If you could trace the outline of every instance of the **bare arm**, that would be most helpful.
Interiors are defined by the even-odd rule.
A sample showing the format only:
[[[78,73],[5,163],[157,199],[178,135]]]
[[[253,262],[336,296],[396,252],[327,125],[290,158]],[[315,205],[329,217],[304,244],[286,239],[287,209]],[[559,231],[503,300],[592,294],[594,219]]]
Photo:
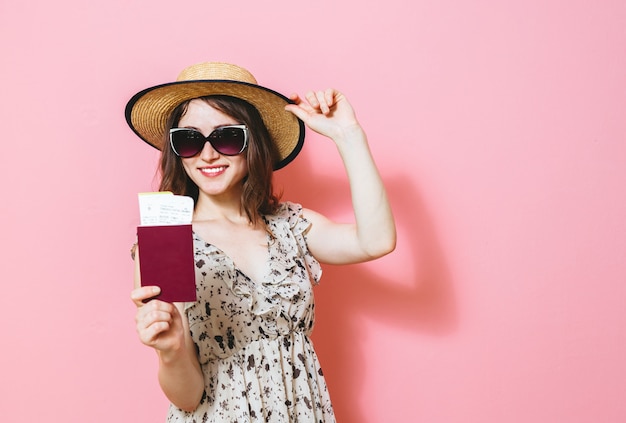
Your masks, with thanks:
[[[395,248],[396,238],[395,222],[383,183],[370,151],[366,136],[357,120],[353,110],[344,95],[334,90],[330,89],[322,92],[306,94],[307,104],[295,95],[291,98],[297,104],[286,107],[301,119],[313,130],[332,139],[336,145],[345,167],[350,185],[355,219],[354,223],[344,224],[333,222],[320,214],[308,209],[304,211],[305,217],[313,223],[307,237],[307,243],[312,254],[320,261],[335,264],[343,264],[359,262],[375,259],[389,253]]]
[[[157,300],[151,300],[146,303],[142,302],[160,293],[159,288],[150,286],[142,287],[140,282],[139,255],[135,251],[135,288],[131,294],[131,298],[137,307],[136,320],[137,332],[142,343],[155,349],[157,353],[159,366],[158,375],[161,388],[172,404],[186,411],[192,411],[199,405],[204,389],[203,375],[196,354],[195,347],[190,335],[188,322],[181,303],[173,304]]]

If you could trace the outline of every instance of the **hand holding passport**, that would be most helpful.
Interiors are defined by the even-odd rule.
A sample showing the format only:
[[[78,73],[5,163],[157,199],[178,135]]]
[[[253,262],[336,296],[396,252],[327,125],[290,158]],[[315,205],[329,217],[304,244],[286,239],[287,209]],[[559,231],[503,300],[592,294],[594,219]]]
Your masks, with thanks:
[[[137,228],[138,243],[140,258],[141,286],[159,286],[162,292],[155,298],[168,302],[196,302],[195,272],[192,230],[193,200],[189,197],[174,195],[168,192],[144,193],[139,194],[140,219],[141,223]]]

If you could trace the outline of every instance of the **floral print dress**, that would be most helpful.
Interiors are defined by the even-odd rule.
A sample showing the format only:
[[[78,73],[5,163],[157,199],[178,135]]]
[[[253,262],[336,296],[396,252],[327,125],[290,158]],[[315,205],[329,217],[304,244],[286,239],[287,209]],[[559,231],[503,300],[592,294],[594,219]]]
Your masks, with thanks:
[[[291,203],[283,203],[275,215],[263,217],[274,238],[268,237],[269,261],[265,278],[257,284],[238,269],[233,261],[220,250],[194,234],[196,272],[197,302],[185,304],[192,337],[196,345],[205,383],[205,390],[198,408],[192,412],[184,412],[171,404],[166,422],[273,423],[335,423],[334,414],[321,368],[309,337],[314,323],[313,285],[318,283],[321,275],[320,265],[308,251],[305,238],[310,223],[303,218],[301,206]]]

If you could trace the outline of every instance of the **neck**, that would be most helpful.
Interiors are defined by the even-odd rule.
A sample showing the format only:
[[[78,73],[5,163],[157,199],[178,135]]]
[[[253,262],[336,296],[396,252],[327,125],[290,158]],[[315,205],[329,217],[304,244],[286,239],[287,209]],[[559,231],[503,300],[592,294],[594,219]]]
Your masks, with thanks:
[[[201,193],[196,204],[194,212],[194,221],[213,220],[227,220],[233,222],[240,222],[244,220],[249,223],[248,218],[241,203],[240,196],[219,196],[219,197],[203,195]]]

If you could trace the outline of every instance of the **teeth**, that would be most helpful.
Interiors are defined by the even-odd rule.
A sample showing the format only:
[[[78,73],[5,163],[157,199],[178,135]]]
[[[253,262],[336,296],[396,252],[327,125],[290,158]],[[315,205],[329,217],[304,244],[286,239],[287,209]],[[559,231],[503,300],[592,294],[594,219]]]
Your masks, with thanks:
[[[225,170],[225,166],[221,166],[223,167],[211,168],[202,168],[201,170],[203,173],[214,174],[218,173],[224,170]]]

